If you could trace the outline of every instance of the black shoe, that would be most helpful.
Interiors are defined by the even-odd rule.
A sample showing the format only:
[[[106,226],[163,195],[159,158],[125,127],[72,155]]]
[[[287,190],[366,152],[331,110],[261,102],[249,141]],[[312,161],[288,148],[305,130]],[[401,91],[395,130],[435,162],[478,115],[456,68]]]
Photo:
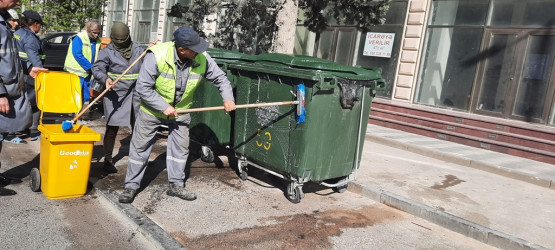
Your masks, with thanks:
[[[13,190],[2,187],[0,187],[0,196],[9,196],[17,194],[17,192]]]
[[[31,141],[35,141],[40,139],[40,134],[41,136],[40,132],[33,132],[31,133],[30,134],[29,138]]]
[[[169,183],[169,188],[166,195],[173,196],[186,200],[191,201],[196,199],[197,197],[195,193],[187,191],[184,187],[179,186],[173,183]]]
[[[111,161],[106,161],[105,159],[103,166],[103,170],[107,173],[117,173],[118,171],[116,167],[115,167]]]
[[[0,175],[0,185],[4,185],[3,186],[11,184],[11,182],[5,175],[1,174]]]
[[[122,203],[129,203],[133,202],[134,198],[136,194],[136,190],[128,188],[125,188],[121,195],[119,197],[119,202]]]

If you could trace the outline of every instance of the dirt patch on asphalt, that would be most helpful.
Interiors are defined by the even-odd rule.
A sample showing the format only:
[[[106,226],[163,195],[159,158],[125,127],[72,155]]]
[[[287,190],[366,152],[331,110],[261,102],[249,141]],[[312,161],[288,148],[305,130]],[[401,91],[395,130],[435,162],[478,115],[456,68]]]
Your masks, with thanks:
[[[465,181],[460,179],[456,176],[452,175],[446,175],[444,180],[443,180],[441,184],[437,184],[437,183],[430,187],[433,189],[441,190],[450,187],[457,185]]]
[[[366,206],[359,209],[353,210],[343,209],[323,211],[314,211],[309,214],[301,214],[290,216],[264,218],[261,222],[268,225],[232,230],[221,234],[207,235],[195,238],[189,238],[185,232],[179,232],[171,235],[189,249],[306,249],[328,249],[333,246],[328,238],[342,234],[343,229],[352,228],[362,228],[397,219],[403,219],[399,213],[370,206]]]

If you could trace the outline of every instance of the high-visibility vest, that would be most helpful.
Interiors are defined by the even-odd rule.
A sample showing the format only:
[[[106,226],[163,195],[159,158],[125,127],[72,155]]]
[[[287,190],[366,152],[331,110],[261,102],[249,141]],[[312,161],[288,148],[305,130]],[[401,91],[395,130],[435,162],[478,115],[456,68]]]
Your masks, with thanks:
[[[194,67],[188,67],[189,75],[186,84],[186,88],[180,101],[174,105],[176,88],[176,80],[175,49],[174,42],[167,42],[152,46],[149,50],[152,51],[156,59],[158,70],[160,74],[157,78],[155,84],[155,89],[167,103],[173,106],[178,110],[190,108],[193,103],[193,93],[200,83],[204,80],[204,76],[207,67],[206,52],[197,55],[194,59],[200,66]],[[168,119],[168,116],[167,116],[162,113],[155,111],[148,107],[145,103],[141,102],[141,108],[146,112],[159,118]],[[171,119],[175,119],[175,117],[169,117]]]
[[[75,74],[81,77],[86,77],[90,74],[85,70],[83,69],[74,57],[72,51],[72,47],[73,39],[72,39],[69,46],[64,65],[64,70],[71,73]],[[84,56],[87,60],[91,61],[92,57],[92,49],[90,39],[85,29],[83,31],[77,34],[77,35],[81,40],[83,44],[82,52]],[[101,40],[97,38],[95,46],[95,55],[97,55],[101,44]]]

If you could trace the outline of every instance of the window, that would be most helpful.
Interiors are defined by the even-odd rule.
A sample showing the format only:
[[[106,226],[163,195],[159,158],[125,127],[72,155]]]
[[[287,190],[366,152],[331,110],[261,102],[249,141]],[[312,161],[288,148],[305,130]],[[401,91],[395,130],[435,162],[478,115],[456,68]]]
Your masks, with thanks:
[[[416,93],[415,101],[422,104],[446,107],[457,109],[468,109],[470,105],[470,99],[476,67],[476,60],[475,56],[479,51],[480,43],[482,36],[482,30],[476,29],[434,28],[430,28],[426,37],[427,42],[424,47],[424,53],[419,80],[419,86]]]
[[[184,18],[180,18],[170,17],[166,15],[166,21],[164,29],[164,41],[171,41],[173,38],[173,32],[179,27],[187,25]],[[192,0],[169,0],[167,6],[167,10],[169,11],[172,6],[178,3],[182,5],[183,6],[187,6],[191,5]]]
[[[555,1],[551,0],[536,0],[532,1],[514,0],[493,0],[491,15],[489,22],[490,25],[497,26],[528,26],[551,27],[555,27],[555,16],[553,16],[553,11],[555,8]]]
[[[157,35],[157,31],[159,8],[160,1],[148,0],[140,1],[134,3],[138,6],[134,10],[133,19],[134,17],[133,26],[134,26],[131,30],[133,37],[133,41],[144,45],[148,44],[150,41],[154,40]]]
[[[415,95],[415,102],[429,105],[445,107],[462,110],[468,110],[471,102],[471,95],[478,58],[488,4],[484,1],[460,1],[456,0],[446,1],[436,1],[432,2],[432,7],[423,55],[417,88]]]
[[[555,6],[555,0],[494,0],[486,1],[468,0],[434,0],[432,4],[417,88],[415,92],[415,102],[440,107],[445,107],[504,118],[554,125],[555,121],[554,99],[555,85],[554,69],[555,61],[555,21],[551,11]]]
[[[127,0],[112,0],[114,1],[110,1],[108,10],[106,14],[108,22],[107,21],[108,25],[106,35],[108,38],[110,35],[111,27],[114,22],[118,22],[127,23],[126,17],[127,13],[127,4],[128,6]]]
[[[370,32],[385,33],[391,33],[395,34],[392,51],[390,57],[383,57],[367,56],[363,55],[363,52],[366,40],[366,33],[361,33],[358,43],[358,49],[354,61],[356,66],[360,66],[366,68],[380,69],[382,73],[382,78],[387,82],[387,89],[385,90],[377,91],[377,95],[383,97],[391,98],[396,74],[397,63],[399,59],[399,53],[401,45],[401,40],[403,33],[403,26],[405,22],[406,13],[408,5],[406,1],[392,1],[390,4],[389,10],[386,16],[386,22],[382,25],[377,26],[372,28]]]
[[[356,27],[342,26],[332,26],[320,34],[319,42],[316,42],[316,34],[307,30],[302,24],[304,15],[300,9],[298,24],[296,28],[294,54],[301,55],[313,56],[330,60],[343,64],[357,66],[365,68],[380,69],[383,77],[388,84],[386,90],[378,91],[376,95],[391,98],[401,43],[402,34],[408,5],[406,0],[394,0],[390,2],[388,13],[386,15],[386,22],[382,25],[372,27],[370,32],[385,33],[395,34],[391,53],[391,57],[383,57],[367,56],[363,55],[364,47],[366,40],[366,33],[362,33]]]

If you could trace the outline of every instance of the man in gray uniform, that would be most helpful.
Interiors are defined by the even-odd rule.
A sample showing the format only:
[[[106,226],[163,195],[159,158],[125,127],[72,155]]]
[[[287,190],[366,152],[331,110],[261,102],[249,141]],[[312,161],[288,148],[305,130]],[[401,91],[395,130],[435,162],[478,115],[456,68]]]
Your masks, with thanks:
[[[21,4],[19,0],[0,0],[0,153],[2,148],[2,142],[3,138],[7,133],[21,131],[27,127],[30,121],[31,115],[30,106],[23,91],[23,69],[20,62],[15,38],[12,33],[5,20],[10,17],[7,11]],[[29,73],[34,79],[40,71],[47,71],[44,68],[32,67]],[[10,183],[9,178],[0,173],[0,185],[4,186]],[[6,195],[15,194],[15,191],[0,187],[0,195]]]
[[[231,85],[225,74],[205,51],[209,45],[205,40],[201,39],[195,31],[189,27],[181,27],[174,32],[174,42],[161,43],[151,47],[144,59],[137,83],[136,90],[141,98],[140,108],[131,141],[129,159],[125,181],[125,188],[119,199],[119,203],[132,203],[144,175],[149,156],[153,146],[157,129],[162,125],[167,125],[169,132],[168,137],[166,162],[169,184],[168,195],[178,197],[185,200],[195,200],[197,195],[185,189],[185,168],[188,156],[190,114],[178,114],[178,110],[182,110],[191,107],[195,88],[200,84],[207,84],[204,79],[211,81],[217,86],[223,99],[223,103],[226,113],[236,109]]]
[[[135,121],[136,114],[139,109],[139,97],[135,89],[135,87],[142,61],[138,61],[117,83],[112,89],[105,94],[103,101],[105,120],[106,118],[106,130],[104,135],[103,144],[105,154],[103,168],[106,173],[116,173],[117,169],[113,162],[112,154],[118,130],[120,126],[133,126]],[[92,71],[94,78],[101,83],[105,84],[107,88],[135,61],[139,58],[144,51],[143,47],[131,41],[130,30],[126,24],[120,22],[116,22],[112,25],[110,36],[112,42],[99,52],[97,61],[93,64]]]

